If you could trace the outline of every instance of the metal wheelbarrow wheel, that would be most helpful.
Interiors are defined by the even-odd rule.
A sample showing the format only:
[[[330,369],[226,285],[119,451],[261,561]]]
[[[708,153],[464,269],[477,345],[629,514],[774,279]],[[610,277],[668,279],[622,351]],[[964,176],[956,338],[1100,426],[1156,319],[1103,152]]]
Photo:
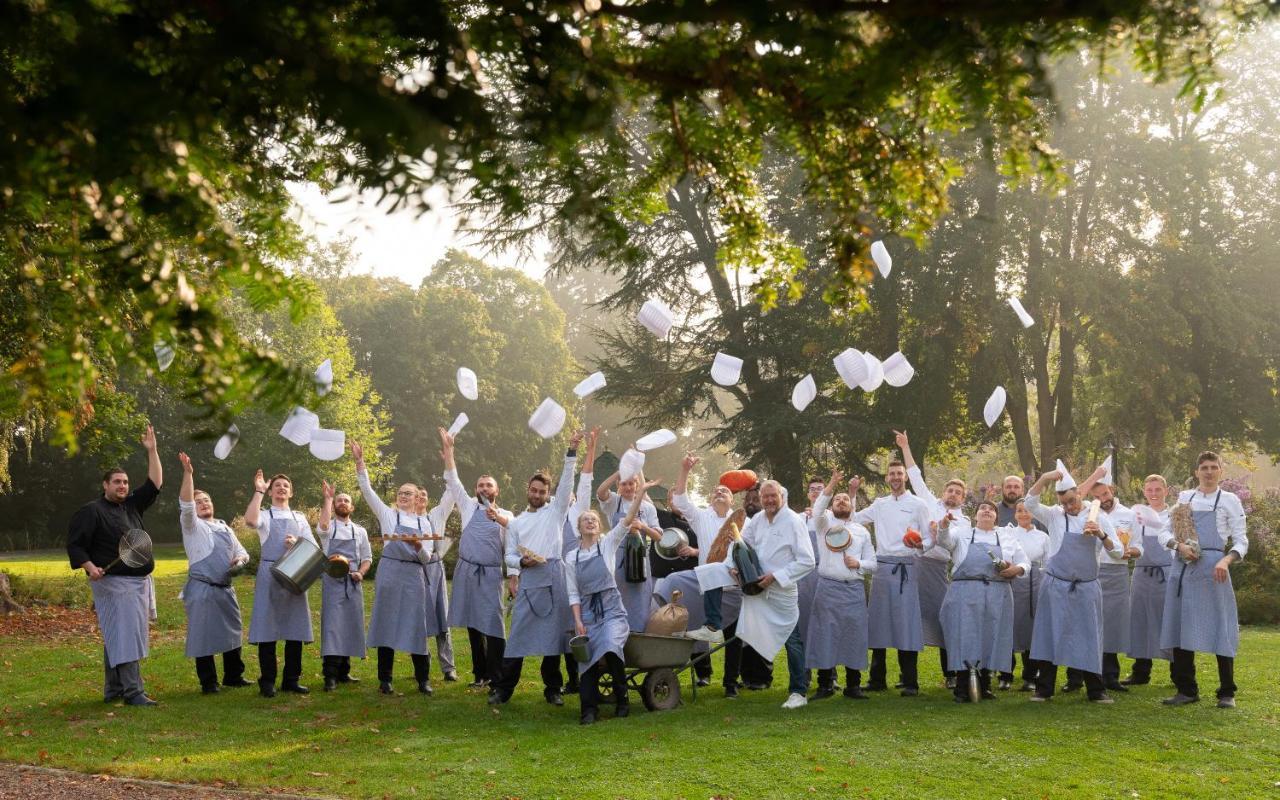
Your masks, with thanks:
[[[613,683],[612,676],[607,673],[602,674],[598,673],[596,678],[597,684],[598,698],[600,705],[607,705],[616,703],[616,698]]]
[[[680,686],[677,674],[673,669],[664,667],[648,671],[641,688],[641,698],[647,710],[652,711],[662,711],[674,709],[680,704]]]

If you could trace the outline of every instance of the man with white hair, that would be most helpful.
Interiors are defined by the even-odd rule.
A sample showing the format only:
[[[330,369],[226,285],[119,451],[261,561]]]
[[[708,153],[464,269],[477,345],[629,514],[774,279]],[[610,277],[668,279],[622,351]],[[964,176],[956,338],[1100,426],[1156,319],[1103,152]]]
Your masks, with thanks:
[[[746,523],[741,538],[756,551],[763,574],[757,585],[763,590],[756,594],[744,594],[737,635],[763,658],[769,659],[785,646],[787,654],[789,677],[789,697],[782,707],[791,709],[807,704],[808,672],[805,668],[804,646],[799,626],[798,582],[815,568],[815,560],[804,518],[785,506],[782,486],[775,480],[767,480],[759,487],[762,512]],[[736,577],[734,550],[742,545],[736,541],[724,561]]]

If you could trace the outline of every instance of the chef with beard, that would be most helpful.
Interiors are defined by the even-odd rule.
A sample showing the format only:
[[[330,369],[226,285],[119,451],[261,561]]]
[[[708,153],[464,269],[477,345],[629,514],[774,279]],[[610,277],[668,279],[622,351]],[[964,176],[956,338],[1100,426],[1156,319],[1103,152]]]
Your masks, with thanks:
[[[322,575],[321,648],[324,691],[333,691],[339,683],[355,683],[359,680],[351,676],[351,657],[366,658],[365,619],[363,597],[363,581],[372,565],[372,552],[366,528],[351,521],[355,503],[348,493],[335,493],[328,481],[322,481],[323,502],[316,528],[316,534],[326,558],[345,557],[349,569],[346,575],[335,577],[326,573]]]

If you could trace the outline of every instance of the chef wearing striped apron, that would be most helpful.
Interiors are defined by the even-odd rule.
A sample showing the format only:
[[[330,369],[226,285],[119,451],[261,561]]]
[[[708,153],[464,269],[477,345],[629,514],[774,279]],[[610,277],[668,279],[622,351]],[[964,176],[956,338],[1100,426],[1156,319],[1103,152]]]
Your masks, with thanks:
[[[372,564],[372,552],[366,529],[351,520],[355,505],[349,494],[336,494],[326,481],[323,488],[325,498],[316,529],[316,533],[326,558],[340,557],[347,559],[349,570],[345,576],[334,577],[326,573],[322,575],[321,650],[325,691],[333,691],[339,683],[359,682],[350,675],[352,657],[365,658],[366,651],[363,582]]]
[[[380,692],[391,695],[395,652],[409,652],[413,664],[414,678],[420,693],[430,696],[428,638],[440,632],[428,610],[428,589],[426,565],[432,552],[431,541],[385,540],[375,576],[375,593],[367,637],[368,646],[377,648],[377,667]],[[353,442],[352,450],[362,495],[377,518],[382,536],[429,536],[435,533],[429,518],[414,513],[419,488],[413,483],[402,484],[396,491],[396,508],[389,508],[372,488],[364,463],[362,448]]]
[[[139,567],[130,567],[118,561],[120,538],[131,529],[142,529],[142,515],[157,499],[163,480],[163,471],[158,457],[154,429],[149,425],[141,442],[148,453],[148,479],[131,493],[129,478],[122,469],[110,469],[103,477],[101,497],[81,507],[71,519],[68,532],[67,553],[72,569],[83,569],[89,580],[99,627],[103,639],[104,701],[123,699],[128,705],[153,706],[157,703],[145,694],[138,662],[149,653],[149,622],[154,614],[154,590],[150,576],[154,569],[154,561],[149,559]]]
[[[1021,691],[1028,692],[1035,689],[1036,669],[1030,655],[1030,651],[1036,608],[1036,595],[1043,581],[1044,564],[1048,556],[1049,537],[1037,524],[1021,499],[1015,502],[1014,525],[1003,528],[1002,534],[1015,537],[1029,560],[1029,567],[1026,572],[1014,578],[1011,583],[1014,602],[1014,620],[1013,649],[1022,656]],[[1001,675],[1000,688],[1007,689],[1011,687],[1013,679],[1011,662],[1011,671]]]
[[[428,590],[427,611],[433,629],[438,631],[434,636],[443,677],[448,683],[458,680],[454,660],[451,630],[448,621],[449,595],[443,559],[454,542],[446,536],[428,543],[430,551],[426,566],[426,574]],[[445,491],[440,504],[428,511],[429,497],[426,488],[418,487],[415,503],[415,513],[428,518],[434,531],[445,534],[448,519],[454,504],[452,492]]]
[[[189,562],[188,579],[181,594],[188,622],[185,655],[195,660],[196,672],[204,694],[218,693],[219,685],[214,656],[221,653],[223,661],[223,685],[234,687],[251,685],[243,676],[241,609],[231,582],[231,573],[249,562],[249,555],[232,530],[223,520],[215,519],[213,503],[207,492],[194,490],[192,465],[185,453],[179,453],[184,472],[179,495],[180,522],[185,553]]]
[[[871,651],[868,691],[886,691],[886,648],[897,649],[903,696],[916,696],[919,692],[917,665],[918,655],[924,644],[917,575],[917,551],[903,542],[904,535],[911,530],[928,537],[929,509],[923,501],[906,490],[907,474],[903,462],[891,461],[885,477],[891,492],[879,497],[867,508],[854,514],[853,522],[872,526],[875,540],[877,566],[870,595],[868,643]],[[850,485],[850,493],[856,493],[859,483],[855,478]]]
[[[625,717],[630,713],[623,652],[630,632],[621,596],[618,591],[612,566],[614,553],[632,528],[640,532],[644,526],[635,520],[648,486],[638,482],[643,488],[636,491],[623,519],[601,539],[599,515],[589,510],[579,516],[580,545],[564,562],[567,595],[572,610],[576,635],[587,637],[588,659],[577,663],[579,674],[580,722],[585,725],[594,723],[598,715],[600,666],[602,661],[611,676],[615,702],[615,717]]]
[[[245,514],[245,523],[257,529],[261,546],[261,556],[256,576],[253,611],[249,633],[249,643],[257,645],[260,665],[259,689],[263,696],[272,697],[276,695],[277,657],[276,642],[283,640],[285,660],[280,690],[306,695],[310,690],[299,683],[302,672],[302,647],[314,640],[308,594],[294,594],[273,577],[271,567],[300,539],[315,540],[305,515],[290,509],[289,502],[293,494],[291,481],[286,475],[276,474],[267,482],[259,469],[255,477],[255,490]],[[264,513],[260,505],[263,494],[270,496],[270,504]]]
[[[647,499],[637,515],[646,528],[642,531],[646,545],[644,564],[644,580],[640,582],[627,582],[624,567],[624,550],[620,547],[614,555],[615,579],[626,610],[630,629],[642,633],[652,610],[653,580],[650,567],[648,549],[655,533],[660,537],[656,508]],[[626,517],[627,507],[637,490],[636,477],[619,483],[621,494],[607,490],[608,481],[602,487],[604,496],[600,501],[600,507],[610,527],[614,527]]]
[[[1042,585],[1037,595],[1031,653],[1037,669],[1037,688],[1031,699],[1040,702],[1052,699],[1059,666],[1080,669],[1090,702],[1113,703],[1102,684],[1102,593],[1098,581],[1098,548],[1117,551],[1121,548],[1109,519],[1100,513],[1096,522],[1090,522],[1075,486],[1058,492],[1059,505],[1050,508],[1041,504],[1040,493],[1047,482],[1063,477],[1059,471],[1051,471],[1040,477],[1026,498],[1026,506],[1046,527],[1051,540],[1060,543],[1048,559]]]
[[[970,702],[965,676],[972,670],[977,670],[982,699],[996,699],[990,684],[990,673],[1010,670],[1012,666],[1014,616],[1012,592],[1008,581],[1028,571],[1029,561],[1016,536],[995,529],[998,513],[994,501],[982,501],[976,511],[976,525],[967,530],[967,539],[951,530],[953,526],[946,520],[935,524],[937,548],[949,552],[953,565],[950,584],[941,609],[941,617],[948,646],[948,668],[959,676],[953,689],[956,702]]]
[[[1092,488],[1091,495],[1101,503],[1101,511],[1112,522],[1121,545],[1118,551],[1099,552],[1099,582],[1103,595],[1103,684],[1108,690],[1127,692],[1127,687],[1120,683],[1120,671],[1119,654],[1129,649],[1130,629],[1130,572],[1128,559],[1141,557],[1143,550],[1141,536],[1134,536],[1133,511],[1117,501],[1109,475]]]
[[[484,688],[498,680],[505,647],[506,634],[501,603],[505,527],[512,517],[511,513],[497,505],[498,485],[491,475],[481,475],[476,482],[474,497],[469,493],[458,476],[454,454],[454,437],[442,429],[441,434],[445,470],[444,477],[447,493],[459,508],[462,528],[458,544],[458,557],[455,565],[448,621],[450,628],[467,628],[473,671],[472,688]]]
[[[1200,549],[1199,557],[1186,545],[1177,542],[1171,529],[1167,528],[1158,535],[1163,546],[1175,550],[1178,557],[1174,562],[1166,588],[1166,599],[1161,632],[1161,647],[1173,650],[1172,674],[1177,693],[1163,702],[1168,705],[1185,705],[1199,699],[1194,658],[1196,652],[1215,653],[1219,674],[1218,707],[1225,708],[1235,707],[1234,658],[1240,641],[1236,602],[1228,568],[1247,554],[1248,544],[1244,507],[1236,495],[1219,487],[1222,471],[1221,459],[1214,452],[1199,454],[1196,475],[1199,480],[1199,488],[1180,493],[1179,504],[1189,505]]]
[[[1164,503],[1168,485],[1162,475],[1151,475],[1143,482],[1147,504],[1133,506],[1135,534],[1142,542],[1142,554],[1135,564],[1132,580],[1130,611],[1130,638],[1127,653],[1134,661],[1131,675],[1122,682],[1128,685],[1144,685],[1149,683],[1154,659],[1172,660],[1172,652],[1160,647],[1160,638],[1167,584],[1173,560],[1172,552],[1159,544],[1159,533],[1169,526],[1170,510]]]
[[[577,447],[584,436],[576,432],[571,438],[554,496],[550,495],[550,478],[539,472],[528,481],[526,489],[527,509],[508,524],[504,558],[510,576],[518,576],[509,635],[506,644],[500,679],[491,689],[488,702],[495,705],[508,702],[516,689],[525,656],[542,656],[541,673],[544,685],[544,699],[553,705],[563,705],[560,657],[566,652],[573,625],[563,572],[564,528],[571,500]]]
[[[815,501],[811,511],[817,537],[817,582],[804,638],[806,667],[817,670],[818,685],[812,699],[826,699],[834,694],[837,667],[845,666],[846,684],[842,694],[851,699],[868,699],[861,687],[861,672],[867,668],[868,639],[868,616],[865,577],[874,573],[877,566],[874,545],[866,528],[850,521],[853,509],[853,499],[844,492],[833,494],[842,477],[838,470]],[[828,546],[829,536],[838,540],[847,535],[847,542],[837,541],[838,550]]]

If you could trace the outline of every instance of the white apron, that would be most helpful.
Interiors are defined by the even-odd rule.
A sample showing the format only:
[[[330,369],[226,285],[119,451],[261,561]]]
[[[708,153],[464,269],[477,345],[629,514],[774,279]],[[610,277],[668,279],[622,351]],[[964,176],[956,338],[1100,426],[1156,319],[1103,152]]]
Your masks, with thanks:
[[[761,593],[754,595],[743,595],[736,636],[767,660],[772,661],[798,623],[799,617],[798,587],[794,584],[785,588],[775,582]]]

